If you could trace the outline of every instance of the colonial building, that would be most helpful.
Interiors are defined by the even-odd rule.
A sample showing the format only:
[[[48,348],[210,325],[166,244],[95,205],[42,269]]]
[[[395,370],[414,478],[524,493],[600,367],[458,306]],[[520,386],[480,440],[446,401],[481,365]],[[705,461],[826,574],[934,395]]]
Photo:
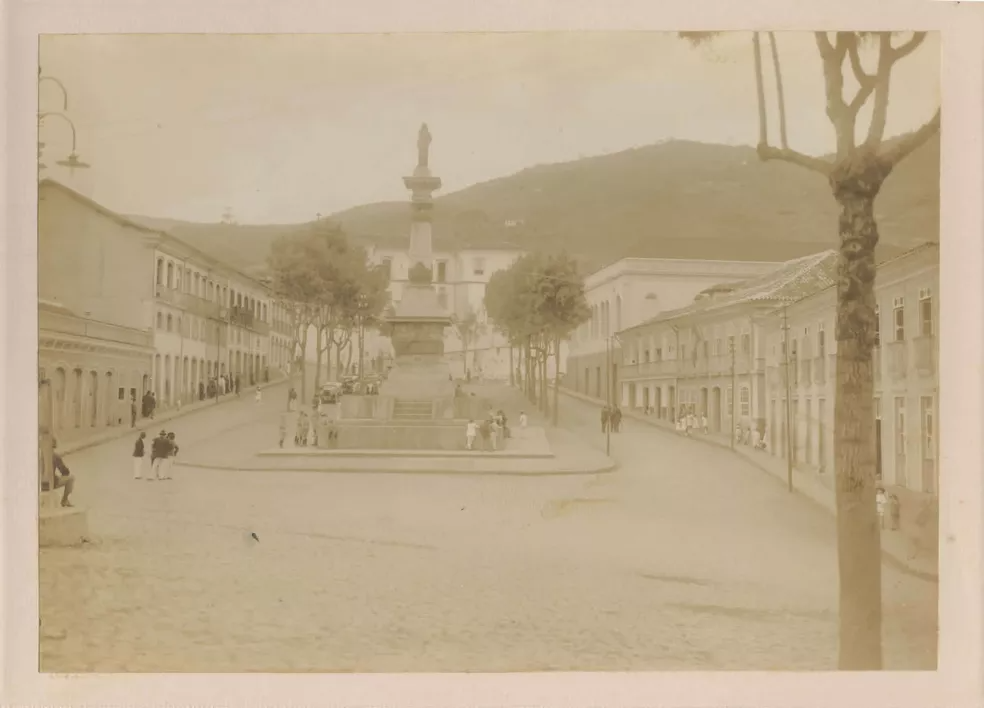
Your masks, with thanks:
[[[149,333],[154,351],[150,359],[150,389],[155,391],[160,405],[193,400],[209,377],[226,372],[244,377],[244,384],[265,379],[270,352],[271,295],[263,285],[168,234],[136,224],[56,182],[45,179],[39,186],[39,298],[73,309],[92,320]]]
[[[624,258],[589,275],[585,280],[585,294],[592,313],[591,319],[576,331],[568,344],[564,386],[580,393],[607,399],[611,387],[623,404],[641,408],[646,402],[653,406],[655,383],[643,389],[638,366],[642,352],[652,356],[655,345],[625,353],[626,338],[619,334],[655,317],[660,313],[689,304],[699,292],[715,285],[747,279],[775,269],[777,263],[678,259]],[[632,376],[632,385],[619,386],[618,380]]]
[[[928,243],[878,265],[875,287],[878,330],[873,354],[877,467],[878,473],[886,484],[920,493],[937,494],[939,457],[938,398],[939,246],[935,243]],[[775,312],[766,342],[766,361],[768,369],[768,445],[772,454],[785,457],[790,447],[796,467],[822,473],[831,471],[833,458],[833,408],[835,396],[836,343],[835,339],[836,287],[829,287]],[[787,436],[785,421],[787,397],[791,404],[792,435]],[[782,348],[784,330],[789,341],[788,364]],[[785,372],[788,365],[788,398]]]
[[[153,352],[152,336],[148,330],[117,325],[82,316],[62,305],[40,299],[38,308],[39,326],[39,378],[51,380],[53,427],[56,438],[69,439],[76,433],[91,433],[111,427],[130,425],[130,400],[138,400],[150,387],[150,365]]]
[[[703,289],[688,306],[666,311],[636,326],[623,330],[620,334],[626,361],[622,373],[621,404],[629,408],[652,409],[656,416],[672,420],[687,409],[707,416],[712,431],[726,431],[740,423],[746,428],[761,424],[766,414],[766,337],[775,320],[774,312],[777,305],[794,301],[832,284],[836,265],[836,252],[828,251],[788,262],[777,267],[773,264],[765,275],[735,283],[717,285]]]
[[[509,268],[524,252],[518,250],[486,248],[455,251],[434,251],[433,256],[433,277],[440,301],[461,321],[473,312],[477,323],[472,339],[467,343],[468,355],[467,366],[464,360],[464,344],[456,328],[450,328],[446,334],[445,351],[455,373],[463,376],[467,368],[490,378],[503,378],[509,376],[509,348],[505,338],[495,332],[488,320],[484,305],[485,290],[493,273]],[[397,249],[374,249],[370,251],[370,261],[385,266],[390,274],[390,293],[394,304],[400,301],[412,263],[408,251]],[[380,353],[390,354],[388,343],[383,337],[367,338],[367,357],[371,358]]]

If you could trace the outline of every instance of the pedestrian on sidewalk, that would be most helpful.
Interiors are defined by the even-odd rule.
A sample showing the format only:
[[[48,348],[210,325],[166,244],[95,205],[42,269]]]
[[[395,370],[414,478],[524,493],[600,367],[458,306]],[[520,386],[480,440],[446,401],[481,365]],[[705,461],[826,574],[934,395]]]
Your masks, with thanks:
[[[619,433],[621,428],[622,413],[619,407],[616,406],[612,412],[612,416],[613,432]]]
[[[610,417],[610,412],[608,406],[604,406],[601,411],[601,429],[602,433],[606,433],[608,429]]]
[[[491,449],[495,452],[498,448],[498,442],[500,427],[495,418],[494,418],[489,421],[489,440],[491,444]]]
[[[131,424],[131,428],[135,428],[135,425],[137,417],[137,408],[136,397],[135,392],[131,398],[130,404]]]
[[[283,413],[280,417],[279,426],[279,447],[282,448],[284,447],[284,442],[286,437],[287,429],[287,414]]]
[[[241,394],[241,377],[237,374],[235,378],[235,394],[240,397]]]
[[[527,427],[528,420],[525,411],[520,411],[519,422],[521,428],[524,429]]]
[[[706,413],[702,413],[701,418],[701,426],[702,430],[705,435],[709,433],[708,421]]]
[[[145,454],[145,447],[144,440],[146,437],[146,432],[141,431],[138,438],[135,443],[133,454],[133,474],[135,480],[142,479],[144,466]]]
[[[198,389],[199,401],[203,401],[205,398],[205,386],[203,381],[199,381],[198,385]]]
[[[294,412],[296,404],[296,400],[298,396],[296,389],[294,387],[290,387],[288,394],[288,412]]]
[[[482,447],[483,451],[487,451],[489,448],[489,444],[491,433],[491,421],[488,419],[484,419],[479,427],[479,433],[482,439]]]
[[[150,419],[154,420],[157,405],[156,392],[151,391],[150,395],[149,408],[149,415]]]
[[[174,432],[169,432],[167,438],[166,457],[162,466],[165,473],[164,479],[168,480],[172,479],[172,471],[175,457],[177,456],[179,449],[178,445],[176,443],[176,437]]]
[[[255,393],[255,403],[260,404],[262,400],[262,387],[258,385],[257,385]]]
[[[477,434],[478,427],[474,420],[470,419],[466,425],[465,438],[466,436],[466,449],[472,450],[474,446],[474,442]]]
[[[162,461],[165,455],[165,450],[168,444],[166,431],[162,429],[157,437],[152,441],[151,450],[151,466],[153,475],[148,477],[148,479],[160,480],[163,479],[162,472]]]
[[[55,489],[64,488],[61,504],[62,507],[73,507],[69,498],[73,491],[76,479],[64,462],[62,458],[57,451],[57,440],[52,439],[53,455],[53,466],[56,473],[54,476],[53,483]]]

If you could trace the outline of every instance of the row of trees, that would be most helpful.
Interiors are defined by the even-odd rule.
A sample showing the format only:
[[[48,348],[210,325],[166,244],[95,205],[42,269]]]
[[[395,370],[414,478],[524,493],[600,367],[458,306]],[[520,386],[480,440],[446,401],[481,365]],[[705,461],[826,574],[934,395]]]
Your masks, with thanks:
[[[814,32],[814,38],[823,73],[825,114],[834,132],[836,149],[830,158],[815,157],[794,150],[789,146],[779,47],[773,32],[752,32],[750,45],[759,121],[758,154],[762,160],[782,160],[813,172],[826,181],[840,210],[837,228],[839,245],[836,338],[837,344],[834,443],[840,596],[839,609],[839,667],[848,670],[877,670],[882,668],[882,592],[879,527],[875,499],[876,489],[872,351],[875,339],[875,250],[879,237],[874,208],[875,198],[895,166],[940,130],[940,109],[923,126],[894,140],[885,138],[890,94],[893,75],[899,63],[923,45],[928,33],[854,32]],[[764,75],[763,38],[767,39],[774,78],[778,145],[771,143]],[[715,33],[688,32],[681,35],[696,44],[714,40]],[[868,116],[866,130],[860,119],[866,111]]]
[[[320,219],[306,230],[281,236],[272,244],[268,262],[274,291],[279,303],[288,313],[291,328],[293,360],[291,376],[301,373],[300,393],[304,401],[307,394],[307,374],[305,359],[310,333],[314,335],[317,360],[314,377],[314,391],[320,388],[323,364],[327,381],[331,379],[333,351],[337,373],[348,366],[342,362],[342,353],[347,350],[350,359],[354,338],[361,329],[376,328],[390,299],[387,290],[388,276],[384,269],[370,264],[365,249],[353,244],[339,227]],[[359,362],[364,361],[364,352],[359,349]]]
[[[523,374],[522,381],[526,394],[545,414],[549,414],[547,363],[550,357],[554,358],[555,372],[560,372],[560,348],[563,341],[569,338],[573,331],[591,317],[584,293],[584,281],[576,262],[566,254],[530,253],[519,258],[510,268],[493,273],[487,287],[484,302],[487,314],[496,329],[506,337],[510,344],[510,368],[512,381],[514,369],[512,351],[519,350]],[[559,386],[555,386],[552,409],[553,423],[558,423]]]

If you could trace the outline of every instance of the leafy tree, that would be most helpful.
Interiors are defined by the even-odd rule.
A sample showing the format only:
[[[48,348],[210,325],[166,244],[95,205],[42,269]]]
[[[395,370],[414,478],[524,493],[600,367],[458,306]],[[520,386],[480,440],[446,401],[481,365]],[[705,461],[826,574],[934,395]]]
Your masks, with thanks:
[[[873,204],[883,184],[895,166],[940,130],[940,111],[912,133],[893,139],[885,139],[892,75],[896,66],[924,43],[927,32],[914,32],[897,42],[897,33],[815,32],[814,37],[823,68],[827,117],[834,130],[837,148],[831,158],[812,157],[789,148],[779,52],[774,33],[767,33],[776,79],[780,146],[770,145],[764,84],[761,33],[754,32],[751,39],[759,119],[758,155],[763,160],[778,160],[795,164],[825,178],[840,209],[836,339],[836,395],[834,417],[834,446],[840,595],[839,612],[839,668],[849,670],[877,670],[882,668],[882,590],[879,529],[875,499],[875,484],[872,350],[875,330],[875,250],[879,237]],[[859,130],[858,116],[869,105],[872,113],[866,131]],[[680,33],[697,44],[711,39],[714,33]],[[852,96],[844,96],[848,76],[858,85]]]
[[[527,393],[537,400],[542,410],[547,411],[547,363],[550,356],[554,356],[556,372],[559,376],[561,342],[568,338],[573,331],[591,316],[585,299],[583,280],[575,261],[565,254],[550,255],[531,253],[520,258],[508,269],[493,274],[486,291],[485,307],[496,328],[505,333],[510,342],[522,342],[526,365]],[[559,394],[555,385],[553,408],[553,423],[557,425],[559,410]]]
[[[484,329],[483,324],[479,321],[478,314],[470,307],[462,317],[454,319],[453,326],[462,344],[463,364],[463,368],[466,372],[469,370],[468,355],[469,349],[483,333]]]

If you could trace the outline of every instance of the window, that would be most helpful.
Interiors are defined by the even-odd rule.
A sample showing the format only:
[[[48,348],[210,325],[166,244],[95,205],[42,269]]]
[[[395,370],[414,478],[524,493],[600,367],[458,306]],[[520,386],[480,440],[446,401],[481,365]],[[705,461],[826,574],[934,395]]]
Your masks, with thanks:
[[[922,459],[927,460],[935,460],[935,438],[933,397],[929,396],[920,397],[921,425],[921,437]]]
[[[874,308],[874,347],[880,347],[880,307],[876,304]]]
[[[823,358],[825,355],[825,335],[823,323],[818,323],[817,344],[818,342],[818,357]]]
[[[167,277],[166,283],[168,288],[174,288],[174,267],[172,262],[168,262],[166,267]]]
[[[644,352],[644,362],[649,364],[650,360],[650,350],[646,349]]]
[[[447,270],[447,263],[444,261],[438,261],[436,271],[436,278],[437,282],[442,283],[446,282]]]
[[[904,319],[904,298],[900,296],[895,298],[893,304],[893,315],[894,341],[900,342],[905,340]]]
[[[175,289],[181,292],[182,286],[182,270],[179,266],[176,271],[175,278]]]
[[[797,339],[792,339],[790,345],[790,357],[794,362],[797,358]]]
[[[163,259],[157,259],[156,278],[156,282],[159,286],[164,284],[164,266]]]
[[[662,349],[657,347],[654,351],[654,360],[658,362],[662,360]]]
[[[197,296],[199,293],[200,281],[200,277],[198,273],[194,273],[193,279],[194,284],[192,293]]]
[[[714,350],[714,356],[722,356],[722,341],[720,337],[715,339]]]
[[[906,447],[906,421],[905,400],[904,396],[895,398],[896,436],[896,456],[901,457],[905,455]]]
[[[751,348],[751,339],[749,333],[743,333],[741,336],[741,352],[744,354],[750,354]]]
[[[735,352],[735,336],[728,336],[727,340],[728,342],[728,354]]]
[[[171,314],[168,314],[166,318],[166,328],[168,332],[172,332],[173,330],[173,318]]]
[[[484,275],[485,271],[485,258],[479,257],[473,260],[473,271],[474,275],[479,276]]]
[[[740,407],[740,415],[746,417],[750,415],[750,392],[748,386],[742,386],[739,391],[740,399],[739,397]]]
[[[933,336],[933,314],[931,289],[920,289],[919,300],[920,334],[924,337],[929,337]]]
[[[159,310],[156,317],[156,327],[158,330],[163,329],[163,315]]]
[[[124,387],[120,387],[119,389],[118,387],[118,400],[122,401],[126,399],[125,398],[126,392]]]

